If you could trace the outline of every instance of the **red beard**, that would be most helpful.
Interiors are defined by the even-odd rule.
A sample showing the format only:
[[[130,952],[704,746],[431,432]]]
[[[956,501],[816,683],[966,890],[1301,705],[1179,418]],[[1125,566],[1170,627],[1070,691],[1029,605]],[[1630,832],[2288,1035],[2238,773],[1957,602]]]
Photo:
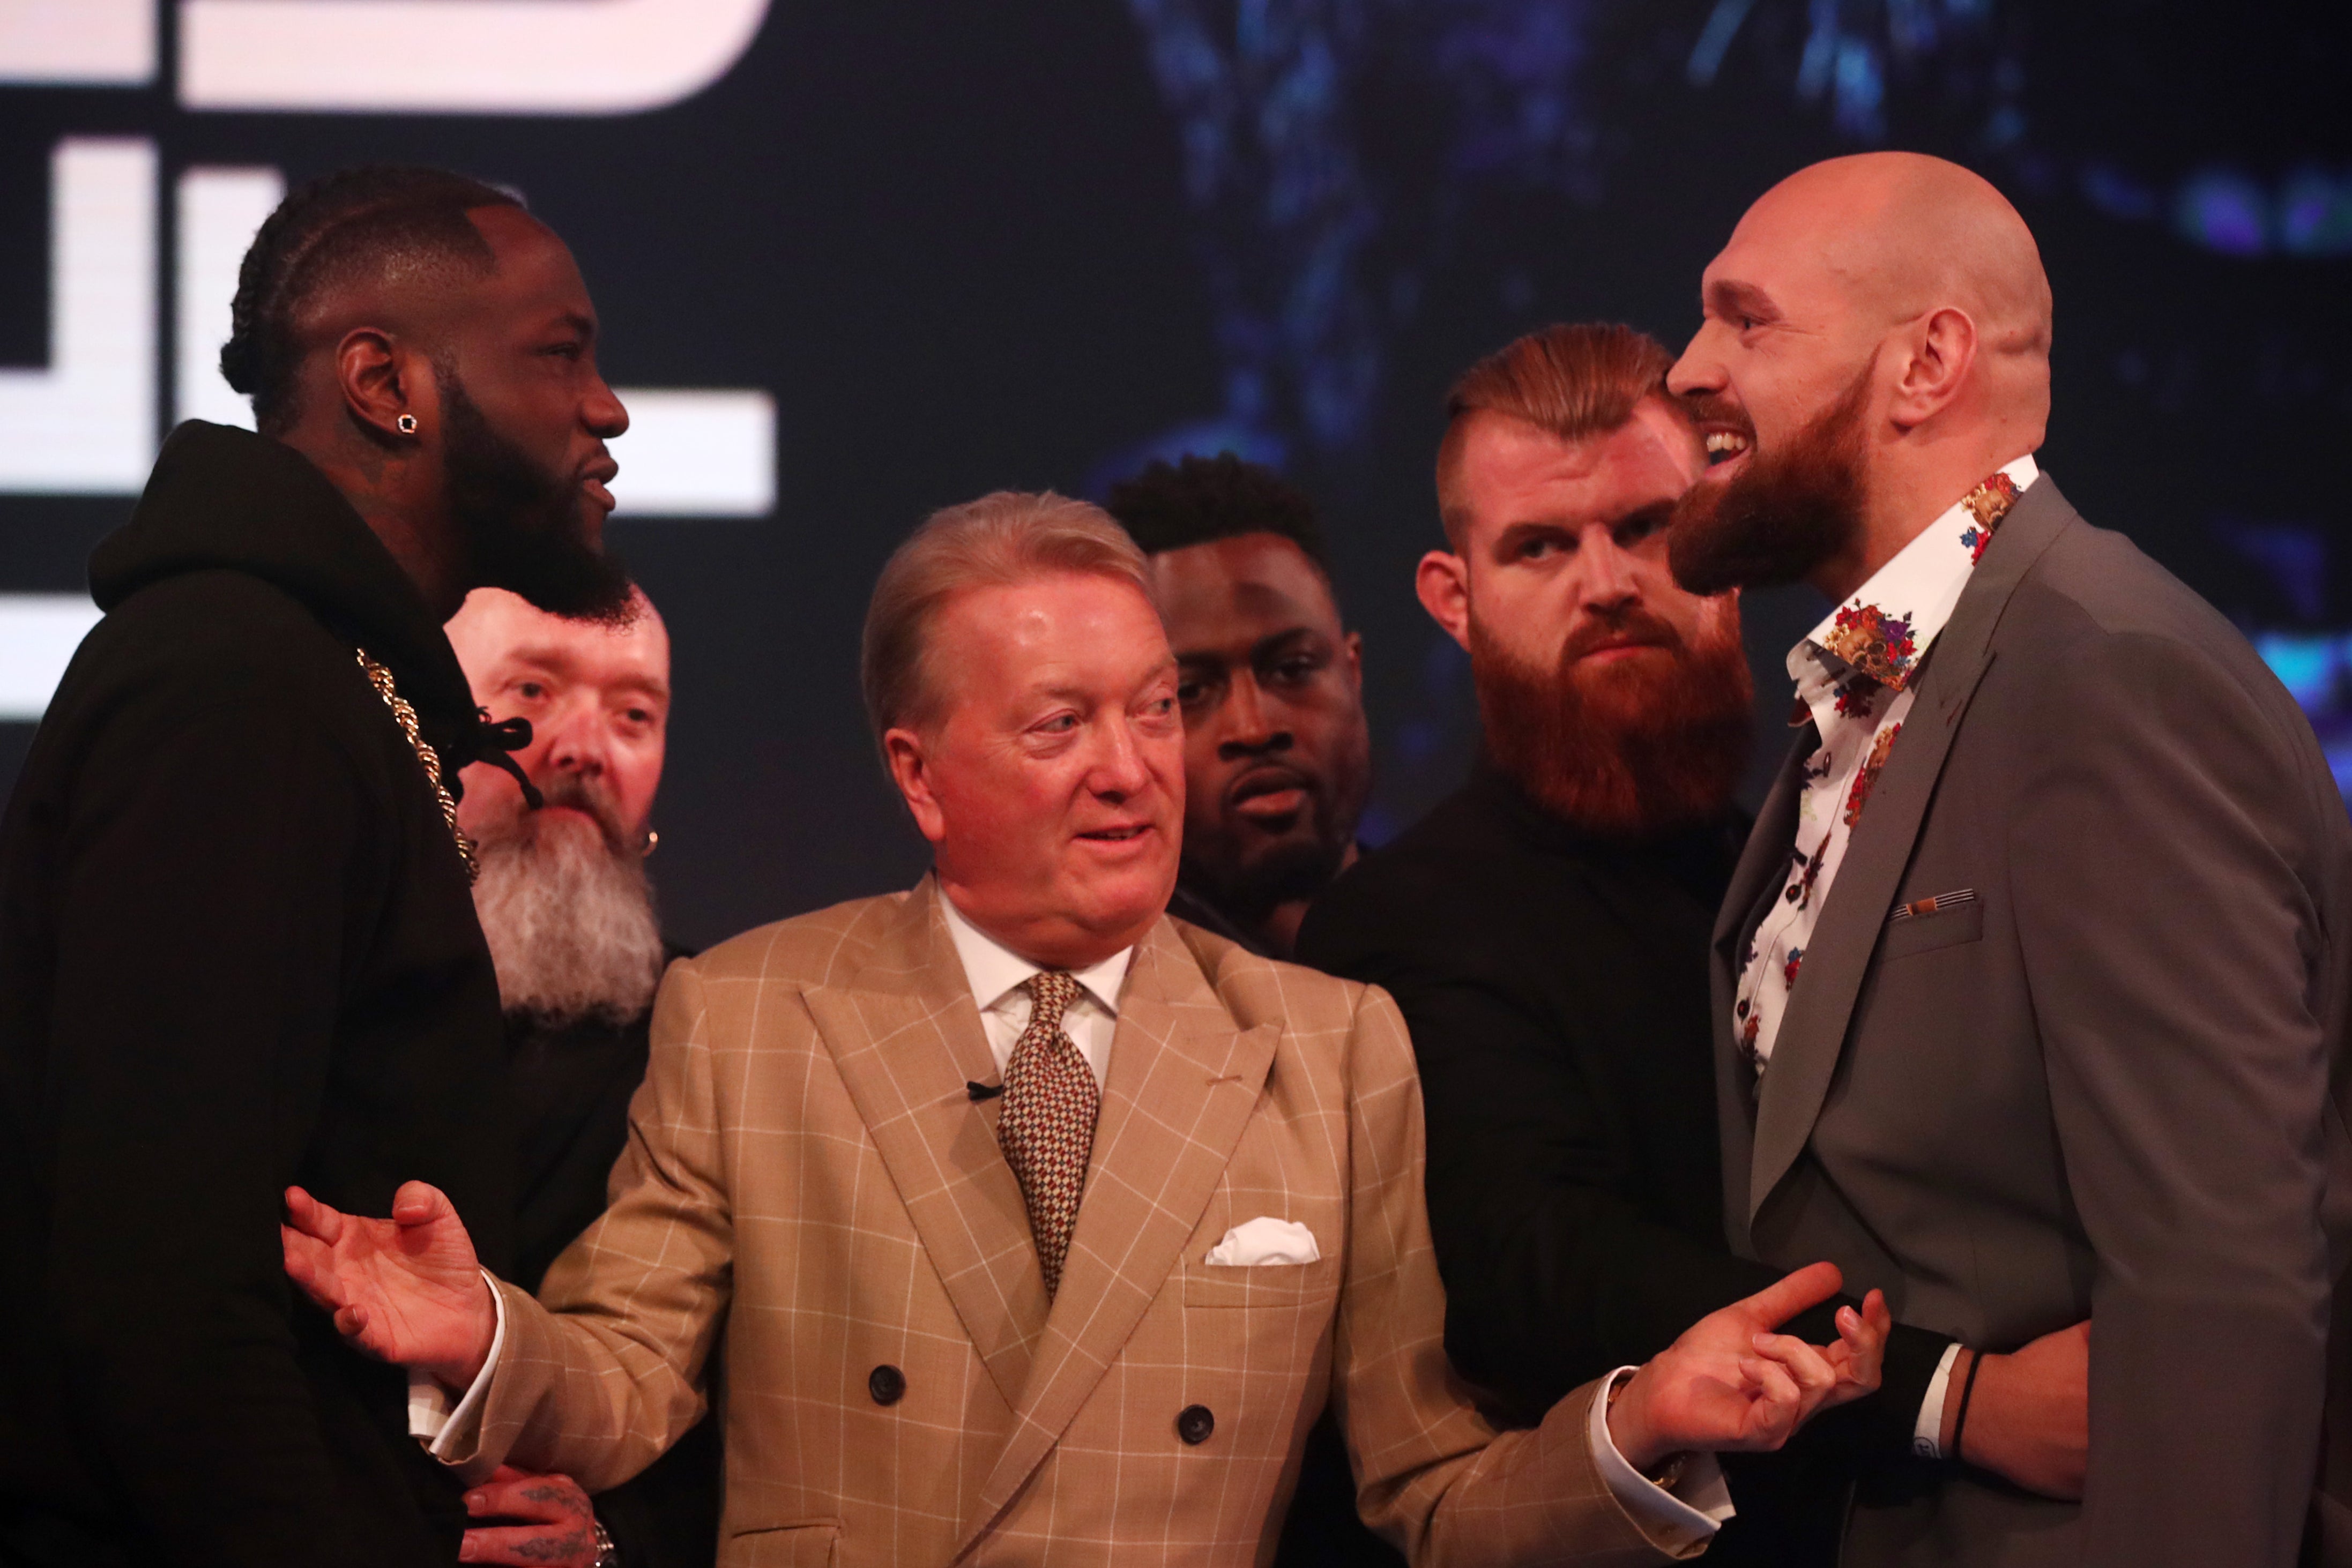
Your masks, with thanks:
[[[1734,612],[1718,615],[1696,641],[1686,642],[1666,623],[1637,606],[1588,624],[1565,644],[1556,668],[1522,664],[1490,639],[1475,615],[1470,623],[1470,650],[1489,758],[1548,812],[1597,836],[1641,839],[1708,821],[1725,810],[1744,770],[1751,744],[1752,686]],[[1627,637],[1655,643],[1668,657],[1643,655],[1587,665],[1581,656],[1603,641]]]

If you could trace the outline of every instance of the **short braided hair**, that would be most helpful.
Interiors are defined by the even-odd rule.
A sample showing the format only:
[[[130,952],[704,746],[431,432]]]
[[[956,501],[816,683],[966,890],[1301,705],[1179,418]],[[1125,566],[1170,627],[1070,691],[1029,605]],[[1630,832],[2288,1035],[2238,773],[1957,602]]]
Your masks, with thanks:
[[[307,183],[289,195],[262,225],[242,263],[232,310],[232,334],[220,350],[220,371],[232,388],[251,397],[257,425],[266,433],[282,432],[297,418],[297,375],[304,348],[299,338],[302,312],[331,287],[385,269],[391,265],[456,267],[479,277],[494,267],[494,254],[467,214],[477,208],[522,205],[515,195],[463,175],[423,166],[373,165],[332,173]]]

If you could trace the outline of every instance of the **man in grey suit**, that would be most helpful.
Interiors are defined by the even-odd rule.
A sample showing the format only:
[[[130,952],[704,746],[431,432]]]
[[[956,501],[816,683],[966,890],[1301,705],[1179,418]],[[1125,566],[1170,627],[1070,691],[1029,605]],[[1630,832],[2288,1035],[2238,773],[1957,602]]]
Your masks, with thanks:
[[[2050,291],[2030,232],[1993,187],[1951,163],[1878,153],[1805,169],[1759,200],[1705,275],[1705,323],[1669,380],[1692,402],[1715,464],[1675,519],[1672,562],[1693,591],[1809,580],[1838,606],[1789,657],[1804,728],[1756,827],[1716,931],[1714,982],[1727,1218],[1735,1247],[1770,1263],[1832,1259],[1853,1287],[1883,1287],[1900,1319],[1958,1337],[1921,1417],[1917,1463],[1859,1488],[1848,1527],[1849,1563],[2284,1565],[2294,1560],[2317,1472],[2331,1291],[2347,1242],[2352,1151],[2330,1079],[2342,1071],[2352,958],[2352,827],[2323,756],[2295,704],[2228,622],[2120,536],[2084,524],[2034,463],[2049,406]],[[2088,1358],[2087,1458],[2032,1435]]]

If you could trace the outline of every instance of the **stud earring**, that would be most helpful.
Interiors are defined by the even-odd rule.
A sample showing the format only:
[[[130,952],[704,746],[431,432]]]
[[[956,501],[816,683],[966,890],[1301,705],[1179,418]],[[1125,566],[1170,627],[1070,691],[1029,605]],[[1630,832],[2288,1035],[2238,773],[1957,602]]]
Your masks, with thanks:
[[[419,422],[414,414],[404,413],[397,417],[396,426],[400,433],[405,435],[415,435],[419,428]]]
[[[641,850],[641,858],[651,858],[658,845],[660,836],[657,831],[647,831]]]

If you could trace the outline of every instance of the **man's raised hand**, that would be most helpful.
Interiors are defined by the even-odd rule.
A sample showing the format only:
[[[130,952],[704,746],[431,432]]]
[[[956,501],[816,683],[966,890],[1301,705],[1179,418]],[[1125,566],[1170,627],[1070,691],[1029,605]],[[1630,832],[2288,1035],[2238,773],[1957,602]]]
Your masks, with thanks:
[[[389,1219],[373,1219],[342,1214],[297,1187],[288,1188],[281,1238],[286,1271],[314,1302],[330,1312],[346,1341],[372,1357],[425,1372],[453,1391],[468,1387],[487,1360],[496,1332],[496,1307],[464,1226],[442,1191],[414,1180],[397,1190]]]
[[[1818,1263],[1790,1274],[1767,1290],[1704,1318],[1625,1384],[1608,1415],[1610,1432],[1621,1453],[1636,1469],[1650,1470],[1671,1454],[1686,1451],[1760,1451],[1779,1448],[1814,1413],[1874,1392],[1891,1319],[1881,1292],[1870,1291],[1860,1312],[1843,1307],[1837,1316],[1840,1341],[1825,1349],[1772,1332],[1790,1317],[1834,1296],[1843,1281],[1834,1264]]]

